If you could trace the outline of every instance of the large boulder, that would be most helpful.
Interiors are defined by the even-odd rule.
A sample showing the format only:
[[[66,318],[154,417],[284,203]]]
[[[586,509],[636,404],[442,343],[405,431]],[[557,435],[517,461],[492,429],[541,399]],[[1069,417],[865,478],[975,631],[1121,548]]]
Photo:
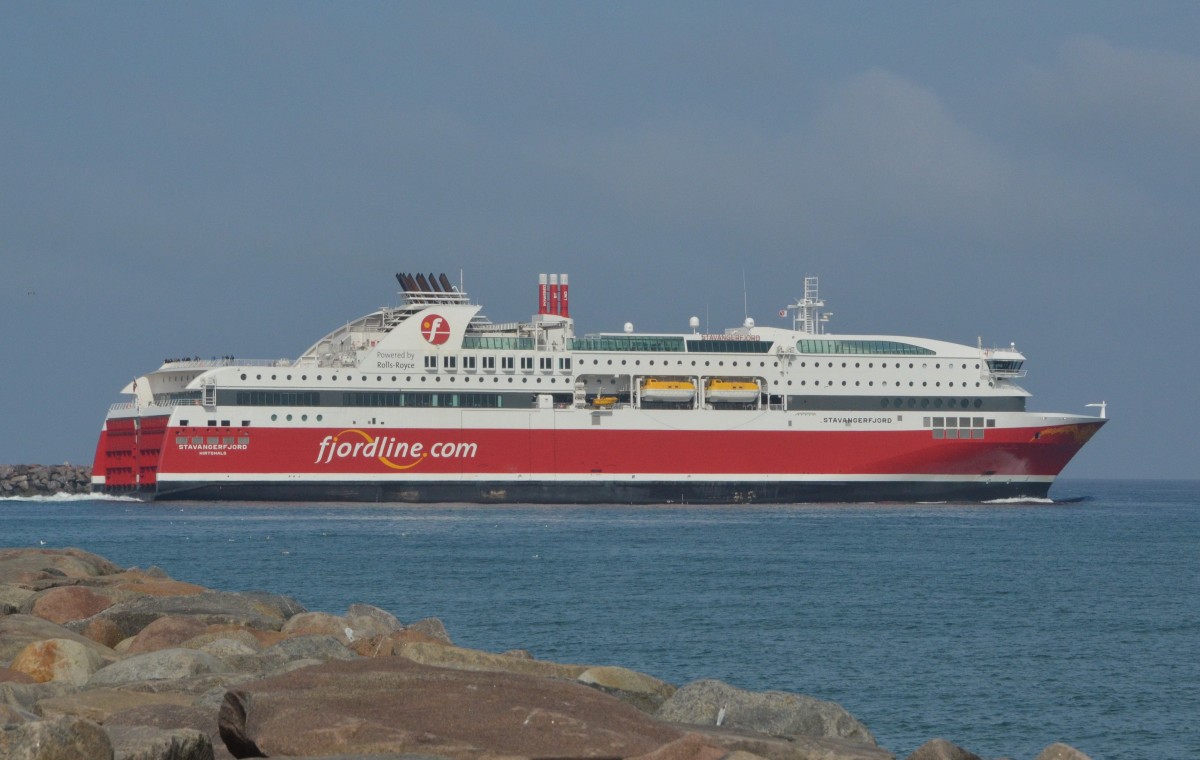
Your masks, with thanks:
[[[95,672],[88,682],[88,687],[117,685],[141,681],[174,680],[202,674],[219,674],[231,672],[231,668],[213,656],[198,650],[179,648],[172,648],[134,655],[111,664]]]
[[[12,670],[27,674],[37,682],[58,681],[66,682],[76,686],[83,686],[95,672],[107,663],[93,648],[69,639],[49,639],[30,643],[16,655],[9,666]]]
[[[589,668],[583,665],[563,664],[440,644],[423,642],[403,642],[396,650],[396,654],[417,663],[439,667],[463,670],[490,671],[524,674],[543,677],[569,679],[574,680]]]
[[[290,597],[262,592],[246,592],[242,593],[207,591],[202,593],[180,596],[153,597],[147,596],[130,599],[116,604],[97,615],[115,623],[125,637],[135,636],[155,620],[169,616],[186,616],[195,618],[207,625],[230,624],[278,632],[288,618],[306,611],[304,607]]]
[[[167,729],[145,726],[112,725],[104,724],[104,731],[108,734],[116,757],[120,760],[213,760],[213,746],[210,736],[200,731],[188,728],[177,728]]]
[[[426,667],[400,657],[329,662],[232,689],[226,694],[219,718],[221,737],[236,757],[288,755],[305,756],[348,754],[415,753],[465,759],[488,755],[576,758],[627,757],[647,753],[682,736],[684,732],[656,721],[630,706],[587,687],[570,682],[520,675]]]
[[[22,604],[22,611],[55,623],[62,624],[91,617],[111,606],[115,601],[109,596],[83,586],[59,586],[38,593]]]
[[[74,548],[59,549],[29,548],[0,549],[0,582],[23,584],[47,579],[54,586],[75,579],[82,579],[111,574],[122,571],[119,566],[100,556]]]
[[[621,699],[650,714],[655,714],[665,701],[675,693],[676,687],[653,677],[621,667],[609,666],[598,666],[587,669],[577,677],[578,681]]]
[[[1090,760],[1089,756],[1071,746],[1057,742],[1047,746],[1034,760]]]
[[[936,738],[925,743],[908,756],[907,760],[983,760],[979,756],[953,743],[941,738]]]
[[[125,651],[129,655],[180,647],[183,643],[205,631],[209,624],[194,617],[169,615],[156,619],[135,635]]]
[[[9,662],[30,643],[51,639],[66,639],[74,641],[94,650],[100,657],[107,661],[115,659],[116,653],[112,650],[65,627],[31,615],[15,614],[0,617],[0,663]]]
[[[53,720],[25,722],[0,731],[0,756],[6,760],[113,760],[114,754],[112,744],[104,730],[94,723],[83,719],[67,717]]]
[[[844,738],[874,745],[876,740],[865,726],[839,705],[807,696],[777,691],[753,692],[740,689],[716,680],[701,680],[683,686],[666,701],[656,714],[659,719],[679,723],[741,729],[779,737],[815,737]]]
[[[98,688],[66,693],[40,699],[36,704],[37,711],[45,718],[68,716],[83,718],[100,723],[106,723],[110,715],[137,708],[160,706],[184,707],[194,705],[195,697],[174,692],[156,693],[121,689]]]

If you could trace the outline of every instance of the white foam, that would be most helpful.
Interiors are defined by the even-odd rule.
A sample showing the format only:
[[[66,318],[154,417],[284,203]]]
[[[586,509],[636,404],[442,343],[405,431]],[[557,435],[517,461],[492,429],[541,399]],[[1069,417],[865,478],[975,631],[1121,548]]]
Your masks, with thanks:
[[[61,503],[66,502],[97,501],[120,501],[137,502],[141,500],[130,496],[102,494],[84,494],[60,492],[52,495],[42,495],[20,496],[0,497],[0,501],[47,502]]]
[[[985,501],[984,504],[1055,504],[1054,500],[1048,498],[1028,497],[1012,497],[1008,498],[1003,498]]]

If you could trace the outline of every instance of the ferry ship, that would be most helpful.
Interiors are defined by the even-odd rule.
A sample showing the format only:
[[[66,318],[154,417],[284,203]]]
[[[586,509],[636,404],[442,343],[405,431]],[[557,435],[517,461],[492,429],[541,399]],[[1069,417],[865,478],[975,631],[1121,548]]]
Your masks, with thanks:
[[[380,308],[327,334],[295,360],[172,359],[130,383],[105,419],[94,458],[93,490],[132,494],[150,499],[516,503],[727,504],[738,503],[980,501],[1046,497],[1055,478],[1107,417],[1028,411],[1029,393],[1020,386],[1025,358],[1015,347],[989,348],[915,337],[830,334],[816,277],[804,278],[804,296],[780,312],[780,326],[744,325],[706,334],[693,316],[688,333],[615,331],[577,336],[570,312],[568,275],[539,276],[536,314],[522,322],[494,323],[445,275],[399,273],[400,305]]]

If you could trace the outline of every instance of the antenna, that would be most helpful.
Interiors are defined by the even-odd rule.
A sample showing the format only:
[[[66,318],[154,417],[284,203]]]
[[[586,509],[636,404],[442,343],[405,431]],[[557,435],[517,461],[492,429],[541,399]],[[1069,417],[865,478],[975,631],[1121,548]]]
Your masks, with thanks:
[[[1100,419],[1106,419],[1106,407],[1107,405],[1105,401],[1097,403],[1091,403],[1084,405],[1087,407],[1098,407],[1100,410]]]
[[[748,317],[748,303],[746,279],[745,270],[743,265],[742,270],[743,292],[744,319]]]

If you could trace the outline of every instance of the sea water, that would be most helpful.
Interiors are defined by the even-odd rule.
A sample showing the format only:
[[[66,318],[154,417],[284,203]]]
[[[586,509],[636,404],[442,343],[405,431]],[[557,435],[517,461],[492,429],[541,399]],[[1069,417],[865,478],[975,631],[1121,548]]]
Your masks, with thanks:
[[[840,703],[868,726],[881,744],[902,758],[926,740],[941,736],[984,756],[1032,758],[1049,743],[1063,740],[1095,758],[1200,758],[1200,482],[1065,481],[1053,487],[1054,502],[993,504],[731,506],[727,507],[417,506],[334,504],[154,503],[74,498],[0,501],[0,546],[77,546],[127,566],[160,566],[175,578],[222,590],[265,590],[292,595],[310,609],[340,614],[357,601],[383,607],[407,622],[430,616],[442,618],[456,644],[493,651],[527,649],[536,657],[563,662],[623,665],[677,684],[710,677],[747,689],[797,692]]]

